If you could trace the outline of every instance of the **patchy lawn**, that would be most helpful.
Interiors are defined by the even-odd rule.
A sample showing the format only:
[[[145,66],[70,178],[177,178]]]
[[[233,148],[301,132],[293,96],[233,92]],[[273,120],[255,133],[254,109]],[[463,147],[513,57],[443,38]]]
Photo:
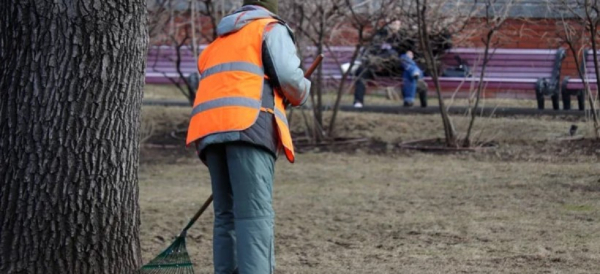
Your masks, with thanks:
[[[277,273],[596,273],[600,260],[600,168],[598,161],[600,146],[591,138],[591,125],[583,120],[567,120],[558,118],[483,118],[477,125],[479,139],[498,141],[498,148],[475,153],[433,154],[402,150],[394,146],[403,141],[443,136],[438,115],[407,116],[360,113],[340,113],[339,136],[371,138],[392,148],[382,151],[359,145],[340,150],[314,149],[299,155],[296,164],[290,165],[282,158],[278,161],[274,194],[274,205],[276,212],[276,241]],[[140,203],[142,211],[142,247],[145,263],[169,244],[210,193],[208,170],[196,159],[193,149],[185,149],[176,128],[185,128],[189,108],[144,107],[144,125],[153,124],[146,143],[168,145],[167,149],[146,144],[142,149],[140,175]],[[213,213],[208,211],[189,232],[188,245],[197,273],[212,273],[211,236]],[[571,124],[577,124],[586,140],[569,142],[558,140],[566,135]],[[295,112],[294,132],[302,134],[302,116]],[[459,133],[466,127],[466,118],[454,116]]]
[[[180,90],[173,85],[145,85],[144,99],[161,100],[187,100]],[[537,102],[533,99],[488,98],[483,98],[479,105],[483,107],[514,107],[537,108]],[[370,89],[365,98],[365,105],[401,105],[403,102],[396,100],[391,100],[384,89]],[[443,93],[449,95],[445,102],[449,106],[466,106],[470,104],[474,104],[474,100],[469,101],[468,99],[455,96],[453,97],[451,94]],[[330,107],[334,105],[336,96],[335,90],[326,90],[323,96],[323,105]],[[353,95],[353,91],[349,91],[342,96],[341,102],[344,106],[352,104],[354,99]],[[436,95],[433,89],[428,92],[428,105],[435,106],[439,105]],[[546,98],[546,107],[551,108],[551,102],[549,98]],[[401,98],[401,93],[398,88],[395,93]],[[419,104],[417,99],[417,105]]]

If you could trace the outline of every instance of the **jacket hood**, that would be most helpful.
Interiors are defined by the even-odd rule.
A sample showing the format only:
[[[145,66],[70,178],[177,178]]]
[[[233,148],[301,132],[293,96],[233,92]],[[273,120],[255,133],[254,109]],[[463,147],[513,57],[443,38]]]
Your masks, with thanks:
[[[217,27],[217,36],[223,36],[235,32],[239,30],[248,24],[258,19],[271,18],[277,18],[277,16],[266,9],[262,7],[254,5],[247,5],[237,10],[233,13],[223,18],[219,23]]]
[[[400,60],[401,62],[404,66],[408,66],[414,64],[415,64],[414,60],[409,57],[405,54],[403,54],[400,56]]]

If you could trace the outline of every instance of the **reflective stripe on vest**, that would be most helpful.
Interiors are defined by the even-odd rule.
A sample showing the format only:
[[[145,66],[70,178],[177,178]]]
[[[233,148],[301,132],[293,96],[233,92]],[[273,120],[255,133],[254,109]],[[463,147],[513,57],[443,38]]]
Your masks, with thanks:
[[[262,68],[254,64],[246,62],[231,62],[217,65],[209,68],[205,70],[201,76],[200,80],[204,79],[210,76],[221,72],[232,71],[242,71],[252,73],[264,77],[264,72]]]
[[[203,51],[198,61],[198,68],[201,76],[191,116],[186,143],[189,144],[211,134],[222,132],[242,131],[251,127],[256,121],[261,110],[274,114],[279,140],[289,161],[294,162],[295,158],[292,140],[282,98],[280,92],[274,91],[274,109],[266,109],[262,107],[262,99],[263,87],[265,78],[262,61],[262,45],[264,30],[268,24],[278,22],[278,20],[270,18],[256,20],[234,33],[218,38]]]
[[[224,97],[226,98],[221,98],[202,103],[194,107],[192,110],[191,116],[195,116],[197,114],[201,112],[210,110],[215,108],[229,106],[235,106],[253,108],[253,109],[261,107],[261,101],[254,100],[244,97]]]
[[[279,109],[275,108],[274,113],[276,116],[276,118],[280,119],[286,126],[286,127],[290,128],[289,127],[285,112],[280,111]]]

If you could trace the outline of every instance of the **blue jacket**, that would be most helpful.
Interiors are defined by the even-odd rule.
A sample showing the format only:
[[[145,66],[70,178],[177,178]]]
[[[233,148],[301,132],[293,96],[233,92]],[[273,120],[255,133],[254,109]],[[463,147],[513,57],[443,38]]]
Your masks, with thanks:
[[[415,98],[417,87],[417,79],[423,79],[423,72],[414,61],[414,60],[409,57],[405,54],[400,55],[400,62],[404,70],[403,75],[403,82],[402,91],[405,102],[413,102]]]
[[[400,61],[402,66],[404,70],[404,78],[415,78],[416,75],[419,79],[423,77],[421,69],[418,66],[415,61],[406,55],[408,54],[402,54],[400,57]]]
[[[292,32],[286,24],[274,24],[272,28],[264,32],[263,50],[262,50],[265,72],[269,77],[271,86],[276,87],[292,106],[300,106],[304,104],[309,96],[311,82],[304,77],[304,73],[300,66],[301,61],[297,54]],[[273,118],[268,114],[261,112],[257,121],[251,128],[246,131],[218,133],[207,136],[199,140],[197,148],[200,158],[204,160],[203,149],[210,145],[231,142],[248,142],[268,150],[277,156],[278,152],[278,139]],[[269,18],[279,18],[274,14],[259,6],[247,5],[237,10],[232,14],[223,18],[217,26],[217,35],[223,36],[237,31],[253,21],[258,19]]]

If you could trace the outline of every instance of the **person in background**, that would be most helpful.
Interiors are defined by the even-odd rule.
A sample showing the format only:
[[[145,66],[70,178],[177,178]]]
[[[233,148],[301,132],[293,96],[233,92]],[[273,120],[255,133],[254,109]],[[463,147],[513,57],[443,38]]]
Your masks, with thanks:
[[[447,51],[452,48],[452,36],[448,28],[442,28],[437,30],[431,30],[432,32],[429,37],[429,39],[433,56],[436,60]],[[413,40],[420,46],[407,49],[413,52],[413,59],[422,70],[425,76],[431,76],[431,72],[427,66],[426,63],[423,50],[418,42],[418,37],[415,33]],[[440,64],[437,64],[438,68]]]
[[[413,60],[414,56],[412,51],[408,51],[400,56],[400,61],[402,66],[404,70],[403,75],[403,82],[402,93],[405,107],[412,107],[414,104],[415,98],[417,91],[422,92],[427,92],[422,90],[424,84],[426,90],[427,84],[423,80],[423,73],[417,64]]]
[[[354,107],[359,108],[364,107],[364,96],[366,92],[366,80],[374,79],[377,76],[394,76],[408,79],[405,70],[406,64],[414,70],[420,70],[419,77],[413,76],[412,79],[417,82],[410,81],[407,86],[403,86],[402,92],[405,96],[404,105],[410,108],[414,103],[415,93],[419,92],[427,93],[427,85],[423,80],[423,76],[431,75],[424,59],[424,54],[420,46],[417,28],[403,28],[401,21],[395,20],[377,32],[371,46],[364,51],[360,66],[356,70],[354,74],[356,75],[354,98]],[[451,34],[445,27],[436,32],[431,34],[429,38],[431,43],[432,51],[435,59],[452,47]],[[404,63],[401,56],[404,56]]]
[[[366,92],[366,80],[373,79],[377,76],[402,76],[402,68],[400,64],[400,51],[407,47],[412,47],[412,41],[405,40],[405,36],[400,32],[401,23],[398,19],[390,23],[386,26],[378,31],[374,37],[372,45],[365,49],[361,58],[361,63],[355,72],[356,79],[355,83],[354,102],[354,107],[359,108],[363,107],[364,103],[364,96]]]

